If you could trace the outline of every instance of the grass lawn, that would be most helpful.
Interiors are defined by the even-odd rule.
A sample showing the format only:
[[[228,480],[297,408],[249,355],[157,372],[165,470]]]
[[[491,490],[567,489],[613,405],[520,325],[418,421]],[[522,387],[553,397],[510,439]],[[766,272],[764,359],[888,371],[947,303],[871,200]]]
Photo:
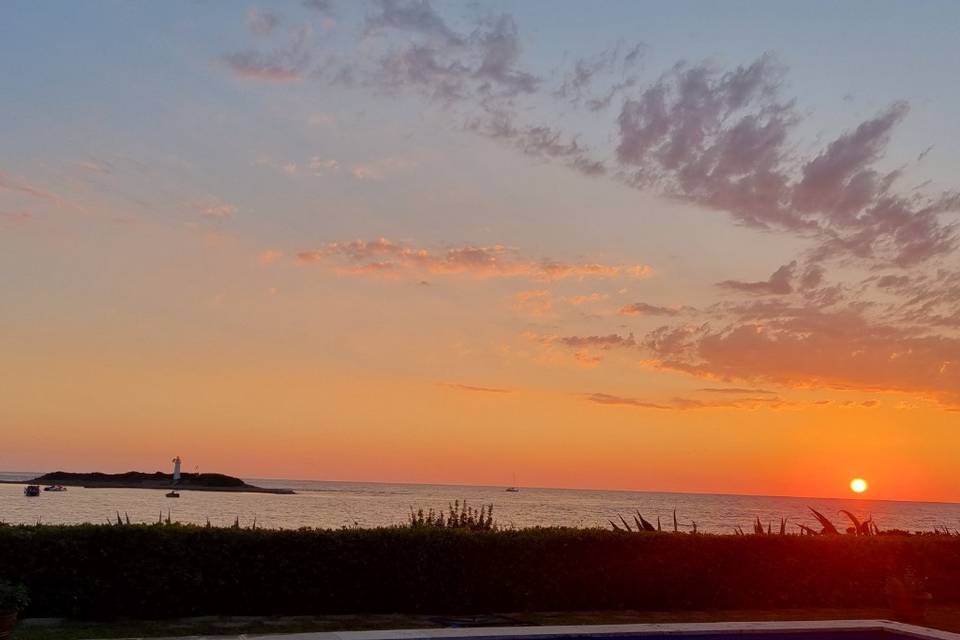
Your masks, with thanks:
[[[669,623],[731,621],[861,619],[890,619],[890,612],[885,609],[787,609],[781,610],[678,611],[674,612],[647,612],[633,611],[533,613],[476,616],[372,615],[263,617],[201,617],[154,621],[122,620],[107,622],[56,620],[28,620],[18,626],[11,640],[74,640],[201,635],[236,636],[242,634],[287,633],[376,629],[423,628],[451,626],[550,625],[575,624]],[[960,633],[960,606],[935,606],[930,609],[927,626]]]

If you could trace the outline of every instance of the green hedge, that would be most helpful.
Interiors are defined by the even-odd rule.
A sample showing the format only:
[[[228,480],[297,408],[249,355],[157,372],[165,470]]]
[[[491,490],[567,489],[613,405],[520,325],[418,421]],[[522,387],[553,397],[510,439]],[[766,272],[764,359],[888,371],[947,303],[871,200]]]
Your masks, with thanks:
[[[213,614],[253,615],[382,612],[423,613],[469,613],[538,610],[830,607],[883,606],[885,580],[911,566],[938,602],[960,602],[960,538],[944,536],[904,537],[721,536],[672,534],[627,534],[600,530],[544,529],[492,532],[406,528],[279,531],[148,525],[85,525],[77,526],[0,526],[0,576],[26,583],[33,601],[26,615],[81,617],[160,617]]]

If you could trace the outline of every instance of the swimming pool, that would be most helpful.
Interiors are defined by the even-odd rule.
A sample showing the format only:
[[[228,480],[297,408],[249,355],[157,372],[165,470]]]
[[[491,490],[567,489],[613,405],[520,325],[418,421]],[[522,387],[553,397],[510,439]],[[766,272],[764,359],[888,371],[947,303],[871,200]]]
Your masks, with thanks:
[[[823,621],[662,624],[598,625],[524,627],[457,628],[309,633],[278,636],[258,636],[259,640],[452,640],[567,640],[608,638],[619,640],[960,640],[959,634],[918,626],[882,620],[833,620]]]

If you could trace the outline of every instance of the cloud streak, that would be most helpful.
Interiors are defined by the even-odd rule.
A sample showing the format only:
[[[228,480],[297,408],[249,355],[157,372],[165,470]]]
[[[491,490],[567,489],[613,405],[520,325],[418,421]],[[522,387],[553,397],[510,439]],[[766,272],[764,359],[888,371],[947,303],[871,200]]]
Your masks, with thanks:
[[[654,305],[644,302],[638,302],[622,306],[617,313],[626,316],[677,316],[688,312],[695,311],[690,307],[671,307]]]
[[[705,401],[682,397],[676,397],[664,402],[652,402],[634,398],[603,393],[589,393],[582,396],[591,403],[609,406],[616,406],[643,409],[680,411],[722,409],[745,409],[749,410],[764,409],[779,409],[795,405],[774,397],[751,397],[739,398],[723,401]]]
[[[716,285],[725,289],[739,292],[762,295],[782,295],[792,293],[793,289],[792,283],[797,265],[795,261],[776,270],[767,281],[745,282],[730,280],[720,282]]]
[[[297,260],[302,264],[320,264],[330,266],[340,273],[346,274],[397,277],[409,274],[418,277],[424,274],[453,276],[464,275],[479,278],[524,278],[543,281],[596,278],[604,279],[623,278],[645,278],[652,275],[652,268],[642,264],[628,264],[616,265],[594,262],[565,262],[546,259],[532,260],[521,255],[516,251],[500,245],[484,246],[462,245],[438,251],[382,238],[370,241],[332,242],[318,249],[297,253]]]
[[[495,394],[505,394],[513,392],[509,389],[469,385],[457,383],[439,382],[437,385],[450,389],[461,391],[482,393]]]
[[[285,45],[268,51],[249,49],[223,55],[222,61],[235,75],[241,78],[264,81],[285,82],[301,79],[307,71],[311,61],[310,48],[312,29],[306,26],[294,31],[294,37]]]
[[[54,193],[39,188],[34,186],[24,179],[12,176],[0,170],[0,190],[25,196],[35,199],[43,200],[60,206],[64,203],[62,199]]]

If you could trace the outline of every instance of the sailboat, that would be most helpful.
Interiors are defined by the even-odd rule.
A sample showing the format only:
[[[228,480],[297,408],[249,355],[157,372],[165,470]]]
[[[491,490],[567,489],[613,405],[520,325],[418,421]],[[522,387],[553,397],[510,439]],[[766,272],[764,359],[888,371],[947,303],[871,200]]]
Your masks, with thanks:
[[[519,489],[516,482],[516,475],[514,472],[513,477],[513,484],[505,489],[506,492],[519,492]]]

